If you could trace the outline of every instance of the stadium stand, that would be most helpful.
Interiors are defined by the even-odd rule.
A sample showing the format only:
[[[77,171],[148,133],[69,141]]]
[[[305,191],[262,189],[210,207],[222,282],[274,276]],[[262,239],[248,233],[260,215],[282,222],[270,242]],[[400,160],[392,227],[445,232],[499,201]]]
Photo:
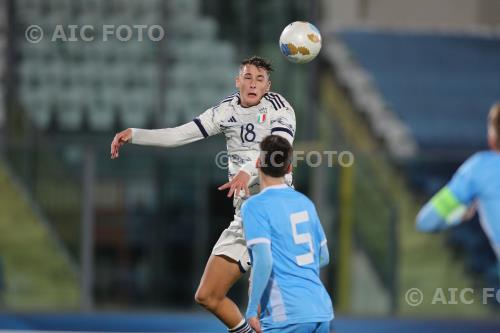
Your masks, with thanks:
[[[200,0],[144,1],[114,0],[108,1],[22,0],[13,2],[17,29],[15,38],[17,87],[20,109],[18,114],[25,115],[31,133],[27,141],[10,145],[9,161],[43,210],[74,260],[80,258],[81,181],[84,145],[96,149],[96,279],[95,290],[96,298],[139,304],[146,299],[150,302],[162,303],[166,292],[175,292],[186,305],[192,306],[192,283],[199,276],[192,273],[194,265],[202,271],[207,242],[213,243],[211,232],[203,232],[201,239],[179,241],[168,234],[176,227],[180,234],[187,235],[194,230],[195,215],[207,201],[199,200],[192,204],[192,191],[176,192],[174,196],[168,188],[193,187],[193,180],[169,177],[180,170],[188,174],[192,165],[201,163],[185,157],[191,152],[182,148],[170,153],[171,160],[183,159],[184,163],[163,164],[162,158],[145,148],[130,161],[125,156],[113,164],[109,160],[109,141],[117,130],[129,127],[157,128],[177,125],[188,121],[234,91],[234,78],[237,65],[234,44],[220,38],[219,26],[215,19],[202,13]],[[127,41],[121,41],[113,36],[103,42],[103,25],[160,25],[165,31],[165,38],[157,43],[146,37],[140,43],[135,36]],[[92,41],[52,39],[57,25],[92,25],[96,31],[85,35],[94,37]],[[44,31],[44,38],[38,43],[29,43],[23,32],[32,24],[38,24]],[[181,260],[164,254],[181,247],[198,253],[192,260]],[[224,171],[205,182],[222,182]],[[175,291],[167,290],[170,278],[175,279]],[[161,209],[166,200],[177,200],[175,204]],[[226,222],[228,214],[211,219]],[[172,220],[168,227],[163,224],[166,219]],[[212,161],[199,154],[196,158]],[[206,151],[215,151],[214,143]],[[70,31],[64,30],[65,37],[70,37]],[[159,177],[160,166],[165,176]],[[169,273],[175,270],[179,277]]]
[[[462,152],[479,150],[485,148],[485,119],[490,106],[497,99],[500,88],[500,57],[500,45],[498,37],[482,37],[424,34],[406,34],[348,31],[340,34],[340,37],[349,48],[359,63],[369,72],[390,108],[409,127],[417,142],[421,153],[446,150]]]
[[[232,91],[235,63],[235,50],[231,44],[217,39],[217,24],[211,17],[202,17],[199,11],[200,2],[196,0],[163,2],[159,1],[111,1],[103,3],[96,1],[79,1],[73,2],[53,0],[42,3],[29,0],[16,2],[19,23],[26,26],[35,21],[49,34],[40,43],[29,43],[23,35],[18,38],[21,61],[18,68],[20,98],[24,108],[39,129],[46,130],[51,126],[55,129],[71,132],[82,130],[86,121],[91,131],[104,131],[113,129],[115,124],[121,127],[146,127],[159,119],[165,125],[174,125],[182,121],[189,120],[213,103],[214,96],[225,96]],[[97,27],[114,23],[117,33],[119,25],[123,24],[152,26],[164,21],[167,37],[158,43],[146,38],[137,42],[137,33],[130,41],[110,40],[103,42],[103,31],[94,31],[93,41],[65,41],[55,35],[56,25],[67,21],[80,26],[92,24]],[[210,80],[210,89],[204,89],[203,94],[192,93]],[[176,30],[176,36],[169,36],[167,32]],[[65,31],[64,36],[70,38],[70,31]],[[164,110],[158,111],[162,105],[169,105]],[[164,104],[159,101],[165,96]],[[168,58],[168,66],[163,65]],[[159,84],[163,76],[164,84]],[[213,52],[205,52],[208,48]]]
[[[359,102],[360,110],[369,113],[367,118],[376,132],[379,123],[384,121],[383,114],[361,108],[367,105],[382,104],[382,108],[390,111],[404,127],[408,128],[416,144],[416,150],[402,161],[400,156],[395,156],[404,167],[407,178],[417,192],[429,196],[442,187],[460,164],[475,151],[486,149],[486,119],[490,106],[499,98],[500,84],[500,38],[493,36],[448,35],[362,31],[345,31],[339,34],[340,40],[347,46],[349,55],[367,72],[353,78],[368,77],[363,82],[373,82],[383,101],[372,100],[367,103]],[[499,286],[496,259],[476,218],[472,223],[463,225],[448,232],[447,243],[455,252],[460,253],[467,272],[479,278],[478,286]],[[350,82],[354,87],[360,83]],[[354,100],[360,96],[353,95]]]

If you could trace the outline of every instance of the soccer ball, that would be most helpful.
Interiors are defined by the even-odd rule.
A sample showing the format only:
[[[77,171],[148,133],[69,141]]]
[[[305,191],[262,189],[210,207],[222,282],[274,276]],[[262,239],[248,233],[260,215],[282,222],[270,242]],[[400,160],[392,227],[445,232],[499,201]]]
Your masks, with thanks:
[[[312,23],[301,21],[296,21],[286,26],[281,34],[279,42],[282,54],[290,61],[296,63],[307,63],[313,60],[318,54],[321,48],[321,35],[318,29]]]

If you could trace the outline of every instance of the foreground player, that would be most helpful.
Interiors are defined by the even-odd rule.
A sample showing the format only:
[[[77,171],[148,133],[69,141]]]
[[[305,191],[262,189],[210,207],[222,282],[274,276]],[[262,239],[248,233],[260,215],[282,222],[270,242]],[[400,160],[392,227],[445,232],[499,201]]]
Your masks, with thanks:
[[[291,171],[292,148],[288,141],[276,135],[270,135],[261,142],[261,154],[257,165],[259,169],[261,192],[247,200],[243,205],[242,210],[244,229],[252,260],[250,297],[246,315],[248,321],[256,332],[309,333],[329,333],[329,322],[334,318],[331,300],[319,277],[319,269],[329,262],[329,255],[325,236],[314,205],[307,197],[285,184],[284,176]],[[262,311],[258,316],[259,304]]]
[[[498,262],[500,263],[500,102],[491,107],[488,119],[488,142],[491,150],[477,153],[472,156],[461,166],[447,185],[442,189],[422,208],[417,217],[417,229],[424,232],[438,231],[458,224],[463,221],[467,211],[477,202],[478,206],[481,225],[490,242],[496,254]]]
[[[235,210],[234,220],[223,232],[213,249],[195,296],[196,301],[214,314],[234,333],[244,333],[252,331],[238,308],[226,295],[231,286],[249,269],[249,258],[245,240],[243,236],[240,208],[245,197],[258,192],[259,188],[257,171],[255,167],[259,152],[259,144],[264,137],[272,133],[282,136],[292,144],[295,132],[295,115],[292,107],[281,95],[270,92],[271,83],[270,79],[271,65],[262,58],[254,57],[242,61],[235,85],[239,92],[224,99],[217,105],[207,110],[191,122],[177,127],[154,130],[128,129],[117,134],[111,145],[111,158],[118,158],[120,147],[129,142],[133,144],[169,147],[173,147],[191,143],[216,134],[225,135],[229,161],[229,182],[221,186],[219,190],[229,189],[228,197],[234,196],[233,203]],[[286,180],[291,183],[291,176]]]

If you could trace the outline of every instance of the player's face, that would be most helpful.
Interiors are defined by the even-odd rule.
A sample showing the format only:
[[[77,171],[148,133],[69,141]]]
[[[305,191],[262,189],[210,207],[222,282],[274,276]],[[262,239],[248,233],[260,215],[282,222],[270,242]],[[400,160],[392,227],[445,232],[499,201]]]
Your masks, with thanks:
[[[250,107],[258,104],[265,93],[269,91],[271,84],[266,70],[262,68],[259,68],[253,65],[246,65],[241,69],[236,81],[236,86],[239,90],[240,94],[241,104],[244,107]]]

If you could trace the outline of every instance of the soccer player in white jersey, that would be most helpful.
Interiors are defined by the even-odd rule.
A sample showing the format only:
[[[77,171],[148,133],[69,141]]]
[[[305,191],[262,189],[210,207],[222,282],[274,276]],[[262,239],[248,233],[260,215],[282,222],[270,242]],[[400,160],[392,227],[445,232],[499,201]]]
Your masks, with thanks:
[[[319,277],[320,268],[329,263],[329,255],[326,237],[314,205],[306,196],[286,184],[284,177],[291,169],[293,151],[289,142],[278,135],[270,135],[261,142],[261,152],[257,165],[259,169],[261,192],[247,200],[242,207],[244,230],[252,260],[251,287],[246,316],[249,323],[256,332],[291,333],[328,333],[333,315],[332,301]]]
[[[490,150],[476,153],[464,162],[447,185],[431,198],[420,211],[417,217],[416,226],[419,231],[426,232],[433,232],[449,228],[456,225],[472,216],[471,211],[475,209],[474,201],[478,207],[481,226],[488,238],[497,258],[498,267],[500,272],[500,103],[496,103],[490,110],[488,124],[488,142]]]
[[[115,135],[111,148],[111,158],[118,158],[120,148],[126,143],[166,147],[174,147],[194,142],[219,133],[225,135],[229,162],[228,173],[229,181],[221,186],[218,190],[228,190],[228,197],[232,197],[235,210],[234,219],[221,235],[213,249],[195,296],[195,301],[216,315],[228,328],[229,332],[238,333],[252,332],[250,327],[234,302],[225,295],[231,287],[249,268],[250,262],[242,228],[240,209],[242,202],[250,195],[259,192],[259,181],[256,164],[259,154],[259,145],[263,138],[271,134],[280,135],[293,144],[296,126],[294,110],[280,94],[270,92],[271,83],[270,79],[271,65],[266,60],[255,56],[242,61],[235,82],[238,92],[226,98],[207,110],[190,122],[177,127],[153,130],[137,129],[127,129]],[[286,180],[291,183],[290,174]]]

